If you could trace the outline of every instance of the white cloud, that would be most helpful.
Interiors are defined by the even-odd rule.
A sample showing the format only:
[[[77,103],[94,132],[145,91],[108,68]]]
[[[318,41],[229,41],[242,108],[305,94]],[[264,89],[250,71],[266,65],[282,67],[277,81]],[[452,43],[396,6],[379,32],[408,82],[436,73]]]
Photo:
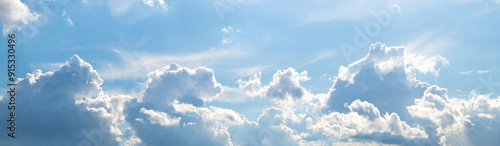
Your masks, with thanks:
[[[440,71],[434,68],[435,61],[440,59],[421,59],[425,61],[407,61],[407,55],[404,47],[387,47],[383,44],[377,43],[370,46],[370,50],[367,56],[351,64],[347,67],[340,66],[338,77],[334,82],[334,84],[329,93],[329,97],[326,110],[348,111],[344,107],[344,103],[350,103],[357,99],[370,102],[379,108],[383,112],[396,112],[400,116],[405,118],[409,116],[406,111],[406,106],[411,105],[415,97],[420,97],[425,89],[429,86],[427,83],[416,80],[415,75],[415,64],[419,65],[420,62],[431,62],[431,65],[426,65],[426,67],[419,67],[423,72],[428,71]]]
[[[142,142],[139,138],[135,137],[134,137],[130,138],[130,139],[126,141],[124,145],[127,146],[140,146],[140,145]]]
[[[410,65],[416,69],[420,72],[425,74],[429,72],[432,73],[437,76],[439,71],[439,69],[436,69],[436,65],[439,63],[441,63],[441,65],[449,65],[449,63],[447,59],[439,55],[435,55],[435,56],[429,58],[425,56],[412,54],[405,54],[405,62]]]
[[[14,29],[16,29],[20,30],[22,26],[27,24],[30,22],[36,21],[40,15],[35,12],[32,12],[27,5],[23,4],[20,0],[0,0],[0,20],[2,21],[3,29],[2,28],[3,35],[5,35]]]
[[[225,26],[220,30],[225,33],[233,32],[233,28],[232,30],[231,26]]]
[[[493,70],[471,70],[467,71],[461,72],[459,73],[465,75],[478,74],[478,75],[488,73],[492,71]]]
[[[257,74],[255,74],[247,80],[238,79],[237,81],[238,87],[232,87],[224,86],[224,93],[223,91],[220,95],[213,100],[216,101],[231,103],[243,103],[247,101],[247,100],[257,96],[262,96],[264,89],[262,86],[261,81],[261,74],[260,72]]]
[[[236,37],[234,32],[239,33],[243,33],[240,29],[232,30],[234,29],[230,26],[224,26],[221,30],[224,34],[224,36],[222,40],[220,41],[224,44],[229,44],[233,43],[233,39],[235,39],[235,37]]]
[[[500,134],[499,130],[500,126],[495,123],[500,123],[500,102],[499,98],[493,99],[486,95],[476,95],[473,91],[471,99],[448,98],[447,93],[447,89],[433,86],[427,89],[422,97],[423,98],[415,99],[415,105],[409,106],[408,109],[411,115],[418,118],[428,119],[434,124],[433,127],[436,131],[435,136],[439,138],[440,144],[445,145],[493,145],[498,143],[498,138]]]
[[[444,33],[437,31],[428,31],[430,32],[425,32],[412,41],[408,43],[404,44],[406,50],[409,54],[413,54],[417,53],[421,55],[425,55],[436,54],[442,53],[444,49],[445,50],[454,47],[457,41],[452,37],[452,35]]]
[[[381,117],[379,110],[372,104],[365,101],[356,100],[348,106],[350,112],[345,114],[336,112],[331,113],[318,118],[316,121],[308,124],[308,128],[314,132],[320,132],[333,140],[339,140],[358,135],[366,135],[374,133],[389,133],[396,136],[400,135],[406,138],[426,138],[427,136],[424,130],[418,127],[411,127],[406,122],[402,121],[396,113],[386,114]]]
[[[300,73],[295,71],[295,69],[291,68],[289,68],[285,70],[278,70],[273,76],[273,80],[266,89],[266,96],[269,97],[281,99],[292,98],[302,98],[306,93],[307,95],[308,91],[300,85],[300,83],[311,79],[307,76],[307,71],[304,71]]]
[[[159,145],[167,143],[174,145],[196,145],[203,144],[226,145],[231,145],[231,141],[227,130],[227,126],[238,124],[242,124],[247,120],[243,116],[231,110],[214,107],[205,108],[205,102],[209,101],[222,92],[222,86],[216,82],[212,69],[201,67],[193,69],[182,67],[176,64],[173,64],[161,70],[154,71],[149,74],[148,84],[141,102],[131,102],[127,120],[135,131],[143,144],[150,145]],[[135,119],[148,119],[144,115],[139,112],[143,109],[149,109],[164,116],[160,119],[169,119],[170,123],[157,126],[154,124],[149,124]],[[191,139],[196,137],[196,141]]]
[[[203,121],[210,121],[218,124],[229,125],[242,125],[247,120],[243,116],[231,110],[211,106],[210,108],[198,107],[193,106],[195,105],[190,104],[180,103],[180,102],[176,100],[171,103],[171,104],[175,111],[176,112],[184,114],[194,113],[195,114],[202,117]]]
[[[68,15],[67,19],[66,19],[69,25],[74,26],[73,22],[69,16]]]
[[[387,47],[379,42],[371,46],[367,56],[345,67],[340,67],[338,75],[328,93],[312,94],[299,83],[310,80],[306,71],[299,72],[292,68],[277,71],[268,85],[261,84],[261,74],[257,73],[246,80],[241,79],[237,81],[237,87],[223,86],[216,81],[214,70],[204,67],[189,68],[173,64],[149,73],[146,88],[141,97],[132,97],[128,95],[106,95],[101,87],[104,82],[90,64],[85,62],[75,55],[54,72],[43,73],[39,69],[28,75],[18,83],[19,103],[19,125],[26,125],[19,132],[22,136],[20,145],[42,145],[65,144],[69,145],[83,141],[94,142],[105,145],[118,145],[120,141],[126,145],[222,145],[298,145],[337,144],[344,142],[351,144],[390,144],[413,145],[435,144],[450,145],[493,145],[498,143],[500,124],[500,98],[492,98],[488,95],[476,95],[473,91],[468,99],[448,97],[446,89],[417,80],[415,74],[418,69],[421,73],[438,71],[433,63],[443,61],[443,58],[416,57],[418,61],[407,61],[407,54],[404,47]],[[264,109],[256,122],[248,121],[245,116],[231,109],[209,106],[205,106],[207,102],[220,99],[219,95],[228,102],[254,97],[268,97],[275,105]],[[89,140],[84,129],[98,136],[98,141]],[[0,106],[6,106],[8,98],[2,98]],[[130,125],[127,129],[118,129],[121,124]],[[424,67],[419,67],[419,62],[424,62]],[[5,136],[0,142],[7,141]],[[41,130],[45,133],[32,132]]]
[[[251,76],[256,74],[260,74],[260,72],[262,72],[266,70],[272,66],[269,65],[257,65],[253,66],[237,68],[232,69],[230,72],[234,74],[234,77],[246,77]]]
[[[144,4],[150,7],[155,7],[155,5],[159,6],[160,7],[165,11],[167,11],[169,6],[168,5],[164,0],[142,0]]]
[[[71,19],[69,15],[68,15],[66,19],[66,21],[67,21],[69,25],[73,26],[74,25],[72,20]],[[66,16],[67,15],[67,11],[65,10],[64,9],[61,16]]]
[[[334,55],[336,53],[332,52],[324,52],[326,53],[322,53],[318,55],[313,59],[303,64],[306,65],[317,62],[318,61],[328,58]]]
[[[85,62],[76,55],[75,55],[56,71],[43,73],[39,70],[27,74],[25,78],[18,82],[16,89],[17,96],[16,109],[16,118],[21,120],[17,120],[17,125],[24,125],[17,128],[16,145],[64,145],[87,144],[118,145],[117,139],[121,135],[121,131],[116,127],[124,122],[124,118],[121,114],[124,102],[130,99],[130,97],[124,96],[112,96],[104,95],[100,86],[104,82],[91,65]],[[5,136],[0,139],[1,143],[14,145],[12,140]],[[0,103],[3,106],[7,106],[8,102],[5,97]],[[5,122],[8,117],[2,117]]]
[[[192,69],[182,67],[176,64],[164,67],[162,70],[158,70],[150,73],[147,84],[147,88],[142,99],[143,102],[155,104],[159,106],[165,105],[175,100],[179,100],[183,102],[191,103],[197,106],[202,106],[207,101],[211,101],[213,98],[218,96],[222,91],[222,86],[215,79],[213,71],[214,70],[203,67]]]
[[[144,108],[142,108],[141,107],[140,112],[145,114],[148,116],[148,120],[149,120],[151,124],[158,124],[163,126],[167,126],[178,125],[181,119],[180,117],[172,117],[167,114],[168,113],[153,111],[155,110],[148,110]]]
[[[224,44],[229,44],[233,42],[231,38],[228,38],[224,37],[221,42]]]

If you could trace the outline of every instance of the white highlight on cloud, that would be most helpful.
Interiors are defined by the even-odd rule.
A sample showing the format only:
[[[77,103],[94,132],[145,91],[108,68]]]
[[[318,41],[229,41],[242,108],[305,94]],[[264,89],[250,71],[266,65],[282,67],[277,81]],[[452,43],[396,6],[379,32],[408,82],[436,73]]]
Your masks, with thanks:
[[[246,118],[230,109],[225,109],[211,106],[210,108],[198,107],[195,106],[191,104],[180,103],[180,102],[176,100],[171,103],[171,104],[174,109],[175,112],[181,113],[185,115],[188,114],[192,113],[197,115],[201,117],[205,122],[210,121],[211,121],[218,124],[229,125],[241,125],[245,123],[246,122]]]
[[[372,104],[365,101],[362,102],[358,99],[348,105],[350,112],[346,114],[334,112],[321,117],[314,122],[308,124],[307,128],[315,132],[320,132],[332,139],[335,140],[343,139],[362,134],[383,133],[389,133],[392,135],[400,135],[406,138],[426,138],[427,136],[424,130],[418,127],[411,127],[406,122],[402,121],[396,113],[386,114],[382,117],[378,109]]]
[[[411,115],[418,118],[428,119],[434,123],[434,128],[436,128],[436,135],[439,139],[441,145],[491,145],[497,143],[500,132],[498,132],[500,120],[500,98],[493,99],[486,95],[477,95],[472,91],[472,98],[467,100],[466,99],[450,98],[447,95],[447,89],[433,86],[426,90],[423,97],[415,100],[415,105],[409,106],[408,109]]]
[[[348,143],[353,144],[363,143],[417,145],[433,144],[450,145],[493,145],[499,143],[500,115],[500,98],[492,98],[488,95],[476,95],[473,91],[468,99],[447,97],[447,89],[416,80],[415,71],[439,72],[432,63],[419,67],[419,62],[440,62],[445,59],[424,58],[407,61],[407,54],[404,47],[387,47],[383,44],[377,43],[371,46],[367,56],[345,67],[341,67],[329,93],[312,94],[299,84],[308,80],[307,71],[299,72],[292,68],[277,71],[269,85],[262,85],[260,72],[246,80],[241,79],[237,81],[238,87],[228,87],[234,96],[264,97],[274,102],[275,106],[266,108],[255,122],[249,121],[242,115],[232,110],[213,106],[205,107],[206,103],[216,99],[228,90],[217,82],[213,70],[205,67],[190,68],[172,64],[149,74],[143,97],[133,97],[125,95],[105,95],[101,87],[103,81],[93,67],[75,55],[56,71],[43,73],[39,69],[28,75],[18,83],[19,100],[25,100],[30,102],[19,102],[19,119],[19,125],[31,125],[22,129],[23,137],[29,139],[21,141],[20,145],[37,145],[72,144],[82,142],[89,145],[118,145],[120,141],[127,145],[220,145],[307,145]],[[8,98],[2,98],[0,106],[6,106]],[[131,125],[125,130],[117,128],[122,124]],[[85,130],[98,138],[88,139]],[[226,94],[226,100],[231,100],[231,94]],[[0,142],[6,141],[7,137],[2,137]],[[60,125],[71,125],[69,129]],[[47,118],[59,121],[42,120]],[[32,131],[45,131],[40,133]]]
[[[27,5],[26,5],[19,0],[0,0],[0,19],[2,22],[2,27],[3,25],[2,31],[3,35],[5,35],[14,29],[20,30],[22,26],[27,24],[30,22],[36,21],[41,15],[35,12],[32,12]]]
[[[436,55],[432,57],[428,57],[421,55],[409,54],[405,54],[405,61],[406,63],[411,65],[420,72],[424,74],[428,73],[428,72],[432,73],[437,76],[438,76],[439,69],[436,69],[436,65],[439,63],[441,63],[441,65],[449,65],[449,63],[447,59],[439,55]]]
[[[172,117],[166,113],[162,112],[158,112],[153,110],[148,110],[144,108],[142,108],[141,107],[140,112],[145,114],[148,116],[148,120],[149,120],[151,124],[158,124],[164,126],[169,126],[178,125],[180,122],[181,118],[179,117]]]
[[[148,145],[159,145],[167,143],[174,145],[196,145],[203,144],[230,145],[232,144],[227,127],[233,125],[242,125],[247,120],[243,116],[231,110],[216,107],[204,108],[205,102],[209,101],[218,96],[222,91],[222,86],[216,82],[212,69],[201,67],[194,69],[183,67],[173,64],[162,69],[152,72],[149,76],[147,88],[141,102],[131,102],[127,120],[135,130],[142,143]],[[143,114],[139,113],[143,109],[148,109],[153,110],[158,113],[163,113],[172,117],[176,117],[174,121],[175,125],[165,126],[156,126],[139,120],[145,118]],[[191,139],[196,136],[196,141]],[[158,136],[163,137],[159,140]]]
[[[267,88],[266,86],[266,96],[269,97],[281,99],[292,98],[301,98],[309,92],[305,89],[305,88],[300,85],[300,83],[311,79],[307,76],[307,71],[304,71],[300,73],[296,72],[294,68],[288,68],[288,69],[281,71],[283,70],[278,70],[273,76],[273,80]]]
[[[15,121],[17,125],[26,125],[22,128],[17,129],[18,136],[15,144],[10,142],[14,142],[6,136],[0,139],[4,144],[13,145],[66,145],[85,144],[118,145],[118,140],[122,134],[117,126],[123,123],[125,118],[121,113],[124,108],[123,103],[131,99],[131,97],[122,95],[114,96],[105,95],[102,91],[101,85],[103,81],[91,65],[75,55],[56,71],[43,73],[39,70],[29,73],[22,80],[18,81],[16,89],[17,96],[16,109],[16,118],[24,120]],[[8,98],[3,98],[0,105],[7,106],[8,102]]]
[[[192,103],[197,106],[202,106],[206,101],[210,101],[222,92],[222,86],[215,79],[213,71],[214,70],[203,67],[192,69],[182,67],[176,64],[172,64],[172,65],[165,67],[161,70],[154,71],[149,74],[149,78],[147,84],[147,88],[144,94],[143,101],[155,104],[159,106],[164,105],[178,99],[184,102]]]

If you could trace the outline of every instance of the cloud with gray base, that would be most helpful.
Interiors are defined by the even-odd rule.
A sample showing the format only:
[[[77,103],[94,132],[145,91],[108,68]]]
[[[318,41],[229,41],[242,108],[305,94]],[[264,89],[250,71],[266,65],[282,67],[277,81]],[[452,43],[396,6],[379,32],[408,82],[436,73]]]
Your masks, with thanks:
[[[19,130],[19,140],[14,144],[25,145],[52,145],[56,144],[75,145],[79,144],[126,145],[317,145],[355,144],[368,143],[374,144],[431,145],[494,145],[498,143],[499,131],[500,102],[498,98],[471,93],[468,99],[448,97],[447,89],[421,81],[416,78],[416,73],[438,72],[438,64],[448,64],[445,57],[430,57],[408,54],[403,46],[389,47],[381,43],[370,45],[368,55],[346,67],[340,66],[338,75],[329,91],[325,93],[313,94],[299,83],[310,80],[306,71],[299,72],[292,68],[276,71],[270,84],[262,84],[260,73],[247,80],[237,80],[238,87],[226,87],[217,82],[214,71],[205,67],[189,68],[174,64],[152,72],[148,75],[147,86],[140,98],[127,95],[105,95],[101,86],[104,82],[92,66],[75,55],[56,71],[43,73],[39,69],[29,74],[18,82],[19,102],[18,118],[23,119],[16,123],[24,128]],[[257,121],[250,121],[243,115],[234,110],[206,105],[211,101],[219,99],[222,94],[225,100],[240,100],[238,96],[269,99],[273,105],[264,109]],[[6,106],[8,98],[2,98],[0,106]],[[129,125],[124,129],[117,128],[122,124]],[[0,142],[6,142],[8,137],[0,138]]]
[[[104,82],[91,65],[85,62],[76,55],[75,55],[60,68],[53,72],[48,72],[44,73],[40,70],[36,70],[32,73],[28,73],[24,78],[17,82],[16,91],[16,110],[16,126],[21,127],[16,130],[16,139],[13,140],[6,136],[0,138],[0,143],[11,145],[67,145],[88,144],[117,145],[121,132],[116,126],[124,122],[124,118],[121,113],[123,103],[130,98],[123,96],[112,96],[104,95],[100,86]],[[3,98],[0,105],[6,107],[9,102],[9,98]],[[6,121],[8,117],[2,117],[3,121]]]

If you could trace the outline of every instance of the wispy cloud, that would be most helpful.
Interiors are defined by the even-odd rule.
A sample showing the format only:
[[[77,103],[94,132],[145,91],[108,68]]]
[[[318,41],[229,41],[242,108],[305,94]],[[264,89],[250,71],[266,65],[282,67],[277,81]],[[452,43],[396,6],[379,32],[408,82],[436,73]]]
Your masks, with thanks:
[[[327,53],[322,53],[318,55],[313,59],[303,64],[303,65],[307,65],[321,60],[330,57],[336,53],[332,52],[325,52]]]
[[[244,32],[239,29],[232,30],[234,29],[230,26],[224,26],[221,30],[224,34],[224,36],[221,42],[224,44],[231,44],[235,38],[235,34],[234,32],[242,34]]]
[[[323,22],[333,20],[356,20],[368,17],[372,17],[373,13],[379,11],[383,10],[400,11],[399,5],[389,2],[391,1],[370,1],[366,0],[358,1],[331,1],[317,0],[314,2],[302,7],[309,13],[302,14],[300,15],[305,15],[299,24],[306,24],[319,22]]]
[[[108,80],[125,79],[132,79],[144,77],[150,72],[159,69],[164,66],[173,63],[177,63],[183,65],[187,65],[191,67],[202,66],[209,66],[223,61],[231,58],[235,58],[250,54],[248,52],[239,50],[223,49],[217,49],[213,48],[208,50],[200,52],[189,54],[168,55],[139,52],[132,52],[113,49],[113,51],[119,55],[123,59],[123,63],[118,64],[114,63],[105,63],[103,66],[102,71],[100,71],[101,77]]]
[[[44,63],[30,64],[30,68],[33,70],[39,69],[45,71],[53,71],[58,69],[66,63],[56,63],[50,62],[46,62]]]
[[[470,71],[464,71],[459,73],[465,75],[478,74],[483,74],[491,72],[493,70],[468,70]]]
[[[74,26],[73,22],[69,16],[68,16],[66,20],[67,20],[69,25]]]
[[[264,72],[263,71],[270,68],[272,66],[270,65],[254,65],[256,66],[245,67],[232,69],[231,71],[234,75],[234,77],[247,77],[252,75],[257,74],[260,72]]]

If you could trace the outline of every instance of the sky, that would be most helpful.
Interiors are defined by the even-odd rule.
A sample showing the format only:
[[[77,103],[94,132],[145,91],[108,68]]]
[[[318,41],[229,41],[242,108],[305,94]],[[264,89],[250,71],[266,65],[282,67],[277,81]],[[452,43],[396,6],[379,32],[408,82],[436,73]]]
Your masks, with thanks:
[[[123,145],[127,146],[186,145],[466,145],[494,145],[500,143],[500,101],[498,92],[500,88],[499,46],[500,0],[445,0],[441,1],[423,0],[419,1],[397,0],[313,0],[309,1],[263,0],[208,0],[204,1],[142,0],[0,0],[1,41],[7,51],[9,34],[16,34],[16,92],[16,138],[8,137],[9,129],[3,128],[0,143],[8,145]],[[0,99],[0,118],[4,121],[8,119],[9,96],[7,92]],[[0,78],[1,83],[8,83],[7,68],[3,68],[4,77]],[[0,65],[6,66],[8,52],[0,51],[5,60]],[[3,86],[1,90],[7,91],[9,86]],[[7,127],[9,123],[3,121],[2,126]]]

